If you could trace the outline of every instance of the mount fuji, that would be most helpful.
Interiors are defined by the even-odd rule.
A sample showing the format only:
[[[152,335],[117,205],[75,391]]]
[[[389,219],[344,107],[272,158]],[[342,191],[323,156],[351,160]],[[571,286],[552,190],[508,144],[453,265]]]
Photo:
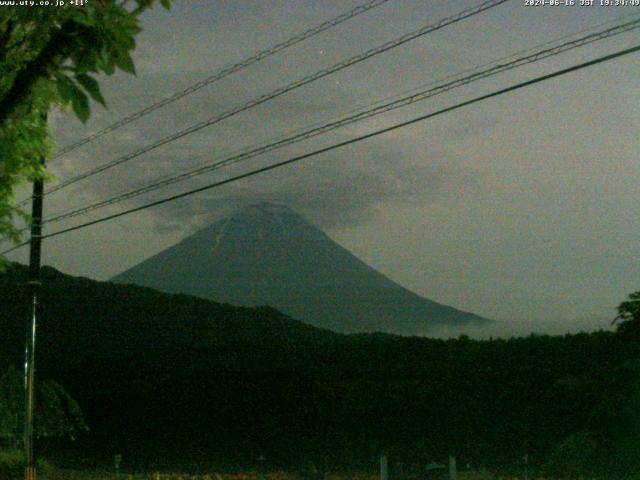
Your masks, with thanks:
[[[270,305],[291,316],[312,325],[345,333],[370,332],[374,331],[406,335],[424,335],[441,325],[462,325],[489,323],[488,319],[441,304],[418,295],[399,285],[363,262],[288,207],[266,203],[261,203],[246,208],[199,231],[184,240],[114,277],[112,281],[118,283],[132,283],[170,293],[184,293],[232,304],[246,306]]]

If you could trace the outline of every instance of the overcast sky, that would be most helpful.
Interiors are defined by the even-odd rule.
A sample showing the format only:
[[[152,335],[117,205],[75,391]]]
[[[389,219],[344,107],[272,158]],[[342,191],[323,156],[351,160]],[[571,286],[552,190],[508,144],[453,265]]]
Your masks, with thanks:
[[[503,333],[537,331],[554,333],[607,327],[625,295],[640,289],[640,134],[640,54],[635,54],[515,92],[215,190],[46,241],[43,262],[71,274],[106,280],[239,207],[264,200],[287,204],[377,270],[425,297],[494,319]],[[47,197],[45,217],[98,200],[167,175],[217,159],[315,124],[337,119],[349,112],[416,89],[446,77],[593,26],[640,14],[640,7],[525,6],[524,0],[515,0],[349,68]],[[52,125],[62,146],[243,59],[363,2],[342,0],[177,0],[170,13],[158,7],[145,15],[134,58],[138,76],[119,75],[101,79],[109,111],[95,105],[92,119],[84,126],[68,113],[52,114]],[[119,156],[334,63],[481,2],[477,1],[394,0],[204,89],[50,164],[61,180]],[[636,30],[454,91],[243,163],[77,219],[48,227],[49,232],[299,154],[468,99],[553,70],[635,45],[639,36]],[[26,250],[9,258],[26,261]]]

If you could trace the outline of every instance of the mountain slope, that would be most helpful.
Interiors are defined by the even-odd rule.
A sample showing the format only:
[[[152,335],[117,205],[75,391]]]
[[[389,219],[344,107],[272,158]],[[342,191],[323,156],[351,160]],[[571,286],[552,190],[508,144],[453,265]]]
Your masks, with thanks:
[[[263,203],[249,207],[198,232],[177,244],[114,277],[112,281],[119,283],[133,283],[171,293],[184,293],[239,305],[252,306],[268,304],[296,318],[316,326],[342,332],[382,331],[409,335],[424,334],[437,323],[459,325],[471,322],[487,322],[484,318],[421,297],[395,283],[360,260],[291,210],[285,207]]]

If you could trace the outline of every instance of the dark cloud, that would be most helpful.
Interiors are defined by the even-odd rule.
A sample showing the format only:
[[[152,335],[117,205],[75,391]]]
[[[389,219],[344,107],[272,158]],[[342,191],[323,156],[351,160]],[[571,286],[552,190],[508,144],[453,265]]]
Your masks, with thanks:
[[[443,166],[440,159],[430,158],[429,152],[411,151],[396,141],[375,140],[370,142],[365,149],[354,149],[306,160],[304,165],[287,166],[257,177],[221,187],[219,191],[195,197],[187,203],[164,207],[157,219],[158,232],[176,225],[177,218],[184,224],[200,226],[247,205],[264,201],[288,205],[325,229],[361,225],[374,220],[379,205],[391,202],[410,203],[425,205],[437,198],[456,194],[459,190],[473,185],[473,175]]]
[[[268,201],[289,205],[394,280],[428,297],[493,318],[560,318],[569,329],[571,318],[606,317],[611,308],[637,287],[638,229],[639,205],[636,193],[638,137],[631,126],[638,122],[633,94],[640,86],[635,63],[621,60],[448,114],[431,121],[129,217],[49,243],[46,261],[74,274],[106,278],[174,243],[196,229],[253,202]],[[613,8],[525,8],[520,1],[509,3],[307,86],[48,197],[47,215],[90,203],[298,131],[458,72],[625,14]],[[111,110],[96,106],[87,127],[65,114],[51,116],[56,136],[61,146],[107,125],[252,54],[360,3],[354,1],[223,0],[214,2],[177,2],[169,14],[158,8],[146,15],[135,58],[139,77],[120,75],[100,80]],[[478,2],[431,2],[409,0],[391,3],[196,93],[50,164],[61,180],[113,159],[296,79]],[[189,189],[362,134],[540,74],[631,45],[634,32],[433,99],[252,160],[232,168],[193,179],[82,218],[89,219]]]

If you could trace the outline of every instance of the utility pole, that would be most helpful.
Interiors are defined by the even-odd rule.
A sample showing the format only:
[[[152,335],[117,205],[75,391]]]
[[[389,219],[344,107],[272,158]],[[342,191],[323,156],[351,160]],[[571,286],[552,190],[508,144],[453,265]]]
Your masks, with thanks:
[[[34,392],[35,370],[35,353],[37,320],[40,313],[40,306],[39,299],[41,283],[40,275],[42,231],[43,195],[43,179],[39,177],[33,181],[32,216],[30,247],[29,276],[28,283],[31,296],[31,318],[27,329],[25,355],[25,413],[24,436],[25,462],[25,480],[36,480],[36,464],[34,452]],[[43,157],[42,162],[43,168],[45,162]]]

